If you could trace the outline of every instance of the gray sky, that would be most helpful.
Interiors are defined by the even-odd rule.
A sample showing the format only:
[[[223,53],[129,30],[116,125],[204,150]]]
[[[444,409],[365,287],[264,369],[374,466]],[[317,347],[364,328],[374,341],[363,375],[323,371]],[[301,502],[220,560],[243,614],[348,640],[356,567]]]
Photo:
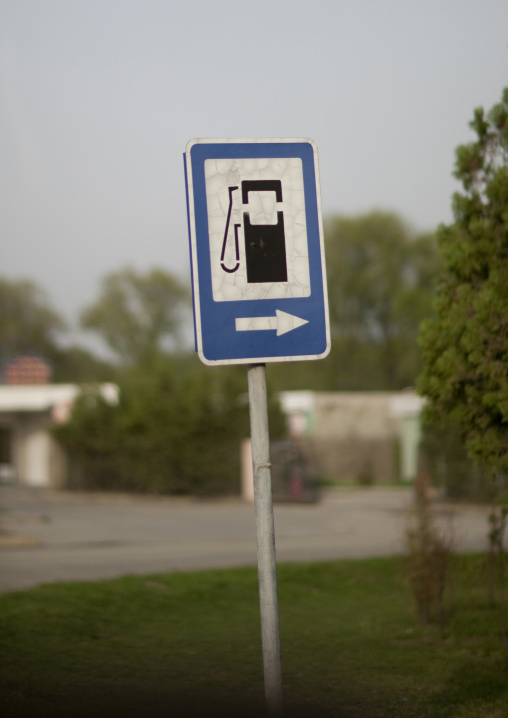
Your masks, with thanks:
[[[451,175],[456,144],[474,139],[467,125],[476,106],[492,107],[508,82],[508,4],[507,0],[259,0],[248,3],[236,0],[0,0],[0,205],[1,251],[0,276],[32,279],[46,289],[54,307],[73,322],[79,310],[97,297],[101,276],[130,264],[141,271],[158,265],[188,280],[189,263],[182,153],[188,140],[195,137],[310,137],[318,144],[324,214],[357,214],[374,208],[398,211],[416,230],[430,230],[451,219],[450,197],[459,186]]]

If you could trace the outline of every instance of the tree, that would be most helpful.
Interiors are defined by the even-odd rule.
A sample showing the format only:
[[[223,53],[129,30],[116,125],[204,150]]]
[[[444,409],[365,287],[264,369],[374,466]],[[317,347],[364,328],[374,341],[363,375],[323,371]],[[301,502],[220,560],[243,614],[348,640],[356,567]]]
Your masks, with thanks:
[[[5,278],[0,278],[0,360],[19,353],[35,353],[50,357],[56,345],[57,335],[65,326],[63,319],[50,307],[46,295],[43,290],[34,283],[28,280],[9,280]]]
[[[149,367],[138,365],[125,370],[119,375],[120,399],[118,405],[111,406],[96,395],[86,393],[75,407],[69,422],[54,429],[54,434],[67,450],[71,461],[71,486],[78,488],[120,490],[180,494],[238,493],[240,488],[240,441],[249,435],[248,403],[246,399],[247,383],[245,367],[205,367],[194,356],[158,356]],[[272,402],[270,406],[271,432],[273,438],[281,434],[284,422],[279,409]]]
[[[334,388],[349,389],[401,389],[414,383],[419,370],[420,356],[417,339],[420,322],[431,312],[432,284],[438,270],[437,249],[432,235],[415,236],[397,215],[384,212],[373,212],[357,218],[333,217],[325,223],[326,253],[329,282],[330,317],[333,353],[335,357],[336,384]]]
[[[88,350],[78,345],[73,345],[64,347],[58,346],[54,347],[47,355],[53,365],[53,380],[56,382],[88,382],[111,381],[115,380],[118,368],[111,363],[103,359],[98,357]]]
[[[108,274],[102,282],[101,294],[98,300],[81,314],[82,327],[97,331],[108,345],[124,364],[131,365],[141,361],[145,362],[158,354],[172,339],[173,343],[177,338],[183,308],[188,304],[188,291],[177,278],[160,269],[153,269],[142,275],[129,267],[120,271]]]
[[[332,345],[331,354],[316,367],[314,362],[297,363],[283,368],[269,367],[270,375],[279,388],[326,390],[395,390],[414,385],[421,367],[421,354],[417,341],[420,322],[432,313],[433,282],[439,271],[439,260],[435,238],[430,234],[416,235],[396,214],[378,211],[356,217],[332,216],[324,223]]]
[[[424,365],[418,384],[419,391],[430,399],[426,413],[428,422],[453,422],[459,427],[469,453],[480,465],[493,467],[497,471],[508,471],[508,139],[508,88],[504,88],[501,101],[486,114],[482,108],[476,109],[470,126],[476,134],[476,141],[457,147],[454,176],[462,182],[463,191],[453,195],[454,223],[439,228],[438,241],[445,268],[439,282],[435,304],[436,316],[426,321],[421,331]]]

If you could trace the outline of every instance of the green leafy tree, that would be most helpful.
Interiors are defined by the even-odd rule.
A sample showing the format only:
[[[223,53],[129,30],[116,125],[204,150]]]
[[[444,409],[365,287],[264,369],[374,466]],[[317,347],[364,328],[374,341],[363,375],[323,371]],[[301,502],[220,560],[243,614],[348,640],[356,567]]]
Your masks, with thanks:
[[[249,435],[249,426],[246,371],[244,367],[205,368],[195,356],[160,357],[147,367],[140,365],[125,371],[119,379],[120,400],[117,406],[109,405],[94,394],[85,393],[75,408],[70,423],[55,428],[55,435],[67,450],[71,459],[71,484],[77,488],[84,488],[182,494],[238,493],[240,488],[240,441]],[[277,408],[271,404],[271,435],[276,438],[283,429],[283,419]]]
[[[0,360],[19,353],[37,353],[48,357],[52,355],[56,346],[58,335],[65,327],[64,321],[50,306],[45,292],[33,282],[26,280],[9,280],[5,278],[0,278]]]
[[[161,269],[153,269],[145,274],[139,273],[132,269],[128,268],[108,275],[104,278],[99,299],[92,305],[83,311],[81,321],[83,327],[98,332],[109,347],[120,359],[124,365],[133,365],[140,361],[147,362],[177,339],[183,310],[188,304],[188,291],[178,279]]]
[[[55,347],[48,353],[48,357],[52,361],[53,367],[53,378],[55,382],[91,382],[110,381],[115,380],[117,374],[118,368],[110,362],[104,359],[98,357],[90,351],[81,346],[74,345],[64,347],[60,346]]]
[[[414,383],[420,367],[420,353],[417,343],[420,322],[431,313],[432,285],[438,269],[437,249],[433,235],[415,236],[396,214],[382,212],[374,212],[358,218],[335,217],[328,221],[325,232],[329,285],[330,319],[340,387],[352,389],[400,389]]]
[[[395,390],[414,385],[421,366],[421,354],[417,339],[421,321],[431,314],[433,283],[439,271],[439,259],[434,235],[415,235],[399,216],[393,213],[378,211],[356,217],[333,216],[324,223],[332,345],[331,355],[317,365],[313,362],[298,363],[289,367],[269,369],[278,387],[323,390]]]
[[[424,368],[418,383],[419,391],[428,397],[427,420],[433,423],[453,422],[458,426],[469,453],[481,465],[493,467],[497,471],[508,471],[508,123],[508,88],[503,91],[502,100],[487,113],[481,108],[476,109],[470,126],[476,134],[476,141],[457,147],[454,176],[462,182],[463,191],[453,196],[454,223],[438,228],[438,242],[444,265],[444,271],[439,283],[435,307],[437,316],[426,321],[422,329],[421,344],[423,348]]]
[[[97,358],[94,354],[82,347],[76,346],[63,346],[62,341],[66,324],[59,314],[50,306],[46,293],[35,283],[29,280],[10,280],[0,277],[0,363],[17,354],[31,353],[43,356],[50,361],[53,369],[53,382],[64,382],[96,381],[113,378],[114,371],[110,364]]]

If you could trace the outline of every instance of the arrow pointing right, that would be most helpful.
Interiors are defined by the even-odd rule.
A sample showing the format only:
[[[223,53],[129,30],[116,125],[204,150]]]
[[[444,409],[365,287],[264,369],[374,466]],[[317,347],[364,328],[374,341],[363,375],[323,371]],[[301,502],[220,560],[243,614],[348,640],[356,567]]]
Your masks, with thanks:
[[[269,317],[248,317],[236,318],[235,323],[236,331],[251,331],[276,330],[278,336],[284,334],[308,323],[308,320],[303,319],[280,310],[276,310],[276,315]]]

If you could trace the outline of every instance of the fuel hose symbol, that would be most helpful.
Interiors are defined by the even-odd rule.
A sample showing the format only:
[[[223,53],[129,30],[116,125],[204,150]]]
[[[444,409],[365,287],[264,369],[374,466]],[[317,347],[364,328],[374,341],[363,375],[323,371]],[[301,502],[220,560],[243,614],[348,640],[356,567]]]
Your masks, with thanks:
[[[238,186],[229,187],[229,204],[226,224],[220,260],[222,269],[228,273],[233,273],[237,271],[240,265],[238,230],[241,225],[236,223],[234,226],[235,248],[235,254],[236,264],[232,267],[227,267],[225,261],[225,256],[230,223],[233,204],[233,191],[238,190]]]

